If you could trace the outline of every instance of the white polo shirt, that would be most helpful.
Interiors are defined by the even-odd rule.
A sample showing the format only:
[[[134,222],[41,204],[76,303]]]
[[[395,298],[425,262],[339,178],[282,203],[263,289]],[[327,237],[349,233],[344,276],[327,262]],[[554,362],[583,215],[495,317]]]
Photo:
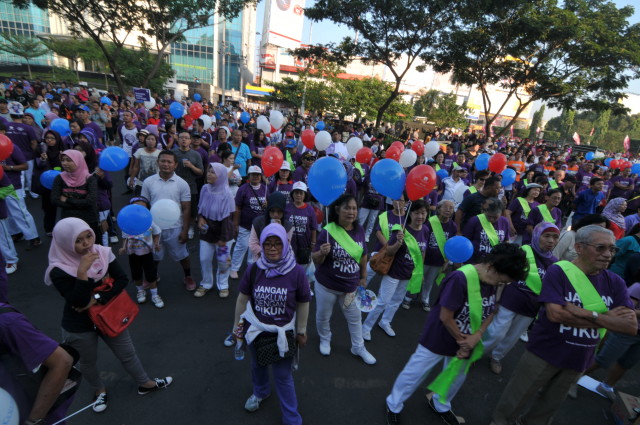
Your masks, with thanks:
[[[188,183],[183,179],[174,173],[169,179],[165,180],[160,177],[159,173],[146,178],[143,183],[142,188],[141,195],[149,199],[152,207],[157,200],[165,199],[169,199],[181,206],[181,202],[191,201],[191,195]],[[178,222],[169,228],[182,227],[182,215]]]

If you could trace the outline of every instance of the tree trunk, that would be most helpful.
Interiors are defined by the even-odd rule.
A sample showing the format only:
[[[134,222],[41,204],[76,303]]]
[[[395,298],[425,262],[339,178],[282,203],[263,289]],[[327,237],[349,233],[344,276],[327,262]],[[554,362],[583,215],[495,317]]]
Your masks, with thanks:
[[[30,67],[30,63],[28,59],[26,59],[28,70],[29,75],[29,79],[31,80],[33,79],[32,74],[31,68]]]
[[[151,70],[143,82],[142,87],[145,88],[149,86],[150,81],[154,78],[158,71],[164,59],[164,52],[167,48],[173,41],[171,41],[163,46],[162,50],[158,51],[157,57],[155,62]]]
[[[378,114],[377,112],[375,127],[378,128],[384,114],[393,101],[396,99],[399,94],[399,89],[401,80],[396,80],[396,85],[394,90],[382,106],[378,110]]]

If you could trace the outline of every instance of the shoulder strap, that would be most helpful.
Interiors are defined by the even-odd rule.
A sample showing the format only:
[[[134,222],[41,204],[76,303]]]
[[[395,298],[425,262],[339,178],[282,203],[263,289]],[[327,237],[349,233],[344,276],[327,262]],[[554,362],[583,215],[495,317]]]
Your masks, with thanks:
[[[333,223],[328,223],[324,228],[333,238],[355,261],[359,263],[364,251],[364,249],[354,241],[342,227]]]
[[[524,212],[526,218],[529,214],[531,210],[531,208],[529,204],[526,199],[522,198],[523,197],[518,197],[517,199],[519,202]]]
[[[492,247],[499,243],[499,238],[494,227],[492,223],[490,223],[484,214],[479,214],[478,217],[482,227],[487,236]]]
[[[446,241],[446,239],[442,225],[442,224],[437,216],[433,216],[429,218],[432,229],[434,235],[439,249],[443,259],[446,259],[444,248]]]
[[[538,272],[537,264],[533,250],[530,245],[524,245],[521,247],[526,254],[529,265],[529,273],[526,278],[525,282],[529,289],[537,295],[539,295],[541,290],[542,283],[541,278]]]
[[[390,234],[388,222],[388,212],[384,212],[378,216],[381,231],[385,237],[388,242]]]
[[[399,224],[395,224],[392,229],[394,231],[396,230],[403,231],[405,244],[413,262],[414,267],[406,290],[412,294],[417,294],[421,289],[424,272],[424,263],[422,253],[415,237],[405,228],[404,231]]]
[[[465,275],[467,282],[467,290],[469,307],[470,323],[472,333],[477,332],[482,323],[482,299],[480,291],[480,283],[478,274],[475,266],[468,264],[457,270],[461,271]]]

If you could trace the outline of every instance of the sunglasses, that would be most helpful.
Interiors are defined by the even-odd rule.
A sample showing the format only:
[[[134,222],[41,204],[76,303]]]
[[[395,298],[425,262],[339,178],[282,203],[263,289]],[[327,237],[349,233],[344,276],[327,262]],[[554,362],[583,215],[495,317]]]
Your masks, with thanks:
[[[598,244],[598,245],[588,243],[584,243],[582,244],[594,247],[597,253],[601,254],[608,250],[612,255],[615,255],[619,250],[619,248],[615,246]]]

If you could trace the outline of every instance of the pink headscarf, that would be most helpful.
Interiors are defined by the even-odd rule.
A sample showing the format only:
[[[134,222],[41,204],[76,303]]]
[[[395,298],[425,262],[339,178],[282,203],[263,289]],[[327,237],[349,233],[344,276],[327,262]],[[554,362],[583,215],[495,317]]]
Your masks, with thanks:
[[[73,149],[69,149],[62,152],[62,154],[67,156],[75,163],[77,167],[75,171],[70,173],[65,171],[61,173],[61,177],[69,187],[78,187],[85,184],[90,174],[84,157],[80,151]]]
[[[82,256],[75,251],[75,242],[79,234],[89,230],[95,236],[93,231],[85,221],[71,217],[60,220],[55,226],[53,230],[53,240],[51,244],[48,256],[49,260],[49,265],[45,273],[44,280],[46,285],[50,286],[52,283],[50,276],[51,271],[57,267],[73,277],[77,277],[77,271]],[[94,244],[91,251],[99,254],[99,258],[94,262],[88,271],[87,276],[96,281],[102,279],[107,272],[109,263],[115,259],[110,247],[104,247],[100,245]]]

